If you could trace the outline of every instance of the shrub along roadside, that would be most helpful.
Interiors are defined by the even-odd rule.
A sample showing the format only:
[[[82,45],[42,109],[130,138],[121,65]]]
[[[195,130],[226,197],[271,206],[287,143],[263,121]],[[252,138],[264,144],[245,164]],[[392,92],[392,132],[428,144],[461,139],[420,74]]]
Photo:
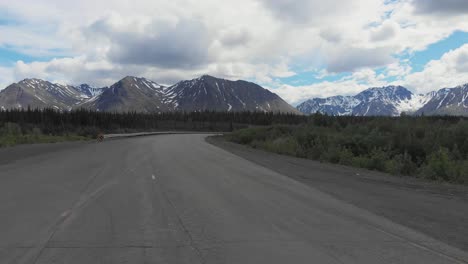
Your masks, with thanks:
[[[432,180],[464,184],[468,184],[468,121],[462,118],[457,120],[440,118],[412,117],[390,118],[375,118],[361,119],[358,123],[352,118],[347,118],[320,116],[320,120],[325,122],[310,122],[306,124],[293,126],[277,126],[241,129],[225,136],[230,141],[273,152],[287,155],[379,171],[397,175],[402,175],[426,178]]]
[[[22,144],[45,143],[53,143],[67,141],[88,140],[92,138],[91,136],[82,136],[74,134],[56,135],[46,135],[42,133],[41,129],[34,127],[30,130],[22,129],[18,124],[14,123],[6,123],[0,127],[0,147],[5,147],[17,145]]]

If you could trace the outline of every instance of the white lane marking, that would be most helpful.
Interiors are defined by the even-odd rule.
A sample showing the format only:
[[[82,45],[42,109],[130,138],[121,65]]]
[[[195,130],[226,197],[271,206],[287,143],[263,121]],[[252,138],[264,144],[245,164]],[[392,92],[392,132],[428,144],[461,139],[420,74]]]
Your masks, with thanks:
[[[156,179],[155,175],[152,175],[152,179],[155,180],[156,180]]]
[[[61,218],[65,218],[69,216],[71,213],[71,212],[72,211],[68,210],[64,212],[60,215]]]

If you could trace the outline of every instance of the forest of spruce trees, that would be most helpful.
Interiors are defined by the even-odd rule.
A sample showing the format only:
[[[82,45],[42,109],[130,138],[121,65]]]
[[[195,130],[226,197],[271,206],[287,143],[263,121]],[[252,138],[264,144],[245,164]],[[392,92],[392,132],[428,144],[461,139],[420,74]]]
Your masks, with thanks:
[[[299,124],[306,121],[307,117],[290,114],[278,114],[258,112],[216,112],[212,111],[196,112],[173,112],[154,114],[132,112],[122,113],[101,112],[82,109],[68,112],[63,112],[52,109],[14,109],[12,110],[0,110],[0,146],[7,146],[26,143],[63,141],[95,138],[99,133],[123,133],[159,131],[192,131],[227,132],[250,126],[263,126],[277,124]]]

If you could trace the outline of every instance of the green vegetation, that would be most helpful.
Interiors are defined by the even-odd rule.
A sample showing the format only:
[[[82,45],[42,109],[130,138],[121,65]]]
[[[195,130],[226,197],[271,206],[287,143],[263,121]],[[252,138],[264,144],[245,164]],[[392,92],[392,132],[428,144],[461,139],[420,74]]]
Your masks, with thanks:
[[[242,129],[225,136],[228,140],[273,152],[338,164],[363,168],[390,173],[396,175],[414,176],[439,181],[468,184],[468,119],[459,117],[400,117],[396,118],[384,117],[333,117],[317,114],[309,117],[306,123],[298,125],[281,125]]]
[[[398,175],[418,176],[434,180],[468,184],[468,119],[460,117],[416,117],[404,116],[396,118],[386,117],[333,117],[319,114],[308,116],[254,112],[180,112],[153,114],[135,113],[108,113],[85,110],[61,112],[52,109],[38,110],[0,110],[0,147],[30,143],[46,143],[73,140],[82,140],[94,138],[100,133],[126,133],[146,131],[190,130],[195,131],[235,131],[227,136],[229,140],[278,153],[385,172]]]
[[[206,111],[202,112],[178,112],[154,114],[149,114],[132,112],[126,113],[113,113],[84,110],[79,110],[67,112],[60,112],[53,109],[37,110],[26,109],[28,110],[0,110],[0,147],[31,143],[45,143],[61,141],[96,138],[99,133],[124,133],[177,130],[190,131],[230,131],[251,126],[257,126],[277,124],[298,124],[306,121],[307,117],[288,114],[280,114],[253,112],[245,112],[239,113]]]
[[[72,134],[58,135],[45,135],[38,127],[34,127],[30,130],[26,130],[15,123],[6,123],[0,127],[0,147],[12,146],[20,144],[46,143],[54,143],[58,142],[67,141],[90,140],[90,137],[81,136]]]

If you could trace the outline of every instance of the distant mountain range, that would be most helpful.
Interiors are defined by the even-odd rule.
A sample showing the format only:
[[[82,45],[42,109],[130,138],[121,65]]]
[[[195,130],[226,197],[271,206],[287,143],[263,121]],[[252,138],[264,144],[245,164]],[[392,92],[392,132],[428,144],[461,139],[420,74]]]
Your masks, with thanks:
[[[84,84],[76,86],[56,84],[38,79],[27,79],[10,85],[0,92],[0,109],[23,108],[53,108],[63,111],[81,108],[91,109],[101,111],[122,112],[131,111],[152,113],[174,111],[202,111],[206,110],[221,111],[255,111],[292,113],[301,114],[298,110],[287,103],[277,95],[258,85],[247,81],[232,81],[205,75],[199,78],[180,82],[169,88],[147,79],[128,76],[109,87],[97,88]]]
[[[354,96],[335,96],[327,98],[315,98],[308,100],[297,106],[298,110],[305,114],[310,114],[318,112],[330,115],[340,116],[345,115],[368,116],[400,116],[402,113],[419,115],[423,114],[428,115],[461,115],[468,116],[468,84],[452,88],[446,88],[425,94],[414,94],[403,86],[389,86],[378,88],[370,88]]]
[[[463,115],[468,116],[468,84],[452,88],[446,88],[426,94],[415,94],[401,86],[390,86],[368,89],[354,96],[335,96],[327,98],[313,98],[302,103],[296,109],[287,103],[277,95],[254,83],[240,80],[232,81],[205,75],[199,78],[180,82],[172,86],[166,87],[148,79],[128,76],[109,87],[96,88],[86,84],[76,86],[57,84],[38,79],[26,79],[10,85],[0,92],[0,109],[23,108],[54,108],[58,110],[65,111],[82,108],[100,111],[119,112],[133,111],[151,113],[178,111],[202,111],[206,110],[221,111],[254,111],[305,114],[312,114],[317,112],[340,116],[345,115],[368,116],[398,116],[402,113],[420,115]]]

